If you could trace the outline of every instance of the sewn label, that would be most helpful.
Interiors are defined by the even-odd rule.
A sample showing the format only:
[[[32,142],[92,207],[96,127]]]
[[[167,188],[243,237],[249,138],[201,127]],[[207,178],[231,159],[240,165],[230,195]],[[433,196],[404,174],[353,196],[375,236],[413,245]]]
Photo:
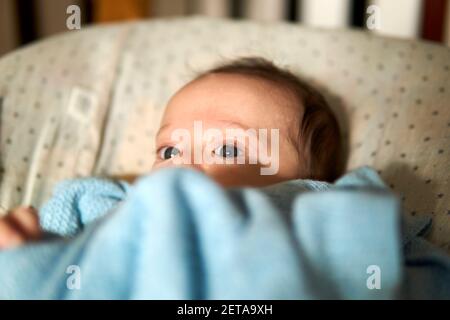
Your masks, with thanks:
[[[73,88],[69,99],[68,114],[79,121],[86,123],[90,121],[94,114],[98,101],[97,95],[94,92],[78,87]]]

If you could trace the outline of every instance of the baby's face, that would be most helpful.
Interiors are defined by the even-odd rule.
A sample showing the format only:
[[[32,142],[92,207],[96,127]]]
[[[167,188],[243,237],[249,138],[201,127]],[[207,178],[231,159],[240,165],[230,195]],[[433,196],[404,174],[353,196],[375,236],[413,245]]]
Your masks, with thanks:
[[[292,94],[269,81],[236,74],[218,74],[205,76],[186,85],[175,94],[169,102],[162,119],[160,129],[156,138],[156,158],[153,169],[175,166],[187,166],[201,171],[224,186],[262,186],[301,177],[303,168],[301,161],[302,157],[298,152],[297,144],[299,127],[303,111]],[[262,139],[259,128],[267,130],[267,155],[264,162],[252,146],[247,134],[244,144],[236,139],[230,139],[226,129],[242,129],[242,132],[256,132],[259,143]],[[270,175],[261,173],[261,168],[276,168]],[[271,129],[278,129],[278,148],[275,139],[271,134]],[[238,157],[244,163],[236,163]],[[191,138],[187,144],[187,135]],[[200,126],[203,134],[199,135]],[[209,135],[204,132],[215,133]]]

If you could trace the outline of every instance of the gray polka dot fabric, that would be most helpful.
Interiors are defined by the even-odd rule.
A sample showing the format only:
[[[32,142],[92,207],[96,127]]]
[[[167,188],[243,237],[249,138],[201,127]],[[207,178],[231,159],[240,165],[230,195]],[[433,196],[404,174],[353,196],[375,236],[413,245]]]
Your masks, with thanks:
[[[89,28],[60,35],[19,50],[0,59],[0,96],[1,130],[0,169],[1,178],[0,203],[5,208],[21,204],[40,205],[49,195],[56,182],[66,178],[93,175],[98,176],[148,172],[154,159],[154,139],[164,107],[172,94],[199,72],[225,60],[250,55],[259,55],[270,59],[280,66],[290,69],[322,90],[335,110],[343,128],[348,155],[347,170],[366,165],[374,166],[390,186],[402,199],[406,214],[416,215],[429,214],[434,215],[434,227],[429,239],[446,250],[450,250],[450,49],[429,43],[384,38],[360,31],[309,29],[302,26],[283,23],[260,23],[196,17],[165,19]]]

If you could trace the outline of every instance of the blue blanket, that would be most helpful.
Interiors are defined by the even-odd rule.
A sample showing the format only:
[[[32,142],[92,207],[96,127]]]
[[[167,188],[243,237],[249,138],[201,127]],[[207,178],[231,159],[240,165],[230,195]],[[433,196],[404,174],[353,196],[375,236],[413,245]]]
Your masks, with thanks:
[[[369,168],[362,168],[344,176],[333,185],[309,180],[296,180],[264,188],[223,189],[201,173],[185,169],[165,169],[142,178],[134,185],[93,178],[65,181],[57,187],[53,196],[41,209],[41,224],[48,232],[45,240],[16,249],[0,252],[0,299],[340,299],[450,298],[450,259],[446,254],[432,247],[423,238],[432,223],[429,217],[407,217],[402,215],[399,201],[386,187],[374,171]]]

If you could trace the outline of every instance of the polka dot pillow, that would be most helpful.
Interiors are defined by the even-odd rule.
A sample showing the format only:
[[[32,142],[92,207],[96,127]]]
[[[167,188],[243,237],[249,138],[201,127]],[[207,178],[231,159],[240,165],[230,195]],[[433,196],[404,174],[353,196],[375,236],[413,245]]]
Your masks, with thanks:
[[[56,181],[77,176],[143,173],[149,171],[154,158],[154,137],[161,115],[170,96],[197,72],[204,70],[218,62],[247,55],[261,55],[295,72],[321,89],[335,109],[343,128],[348,155],[347,170],[366,164],[375,167],[390,186],[401,198],[407,215],[432,214],[435,224],[429,239],[446,250],[450,250],[450,86],[450,49],[427,43],[384,38],[360,31],[311,29],[298,25],[283,23],[268,24],[197,17],[167,19],[88,28],[54,37],[17,51],[0,59],[0,99],[1,125],[0,172],[1,176],[0,203],[4,208],[24,203],[40,204],[48,197]]]

